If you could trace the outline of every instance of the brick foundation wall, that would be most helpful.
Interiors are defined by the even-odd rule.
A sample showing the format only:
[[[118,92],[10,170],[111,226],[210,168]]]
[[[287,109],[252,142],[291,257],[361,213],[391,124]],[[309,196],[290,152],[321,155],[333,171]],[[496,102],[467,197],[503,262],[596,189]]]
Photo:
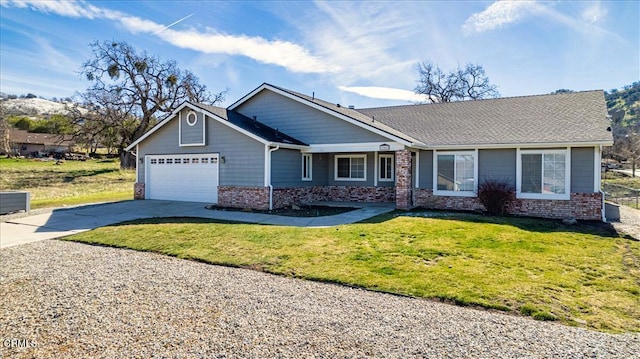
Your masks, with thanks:
[[[311,202],[326,201],[363,202],[367,203],[392,202],[395,200],[395,188],[391,187],[368,187],[334,186],[314,186],[312,187],[278,188],[273,189],[273,208],[277,209]]]
[[[602,198],[600,193],[572,193],[569,200],[548,200],[526,199],[517,199],[509,205],[507,211],[511,214],[548,218],[554,218],[558,219],[571,217],[581,220],[601,220],[602,216],[601,205],[602,207]]]
[[[510,214],[526,216],[557,219],[574,218],[581,220],[601,220],[602,216],[601,208],[602,204],[602,198],[600,193],[572,193],[569,200],[550,200],[528,199],[517,199],[511,202],[506,212]],[[457,210],[484,211],[484,207],[476,197],[466,197],[434,196],[432,190],[420,189],[414,189],[414,194],[413,199],[416,206],[432,209]]]
[[[269,210],[269,187],[244,187],[222,186],[218,186],[218,206],[237,208],[250,208],[260,210]]]
[[[135,184],[134,182],[134,199],[139,200],[141,200],[145,199],[145,183],[140,183],[136,182]]]
[[[453,210],[476,211],[484,211],[484,207],[476,197],[466,197],[444,196],[434,196],[432,190],[422,189],[414,189],[413,201],[415,206],[431,209]]]

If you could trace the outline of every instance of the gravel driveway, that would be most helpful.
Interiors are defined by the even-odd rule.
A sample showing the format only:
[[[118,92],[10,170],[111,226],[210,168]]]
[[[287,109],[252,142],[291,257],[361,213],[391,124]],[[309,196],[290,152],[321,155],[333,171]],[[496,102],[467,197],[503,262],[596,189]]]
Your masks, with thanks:
[[[612,335],[514,316],[320,283],[280,277],[248,270],[215,266],[153,254],[51,240],[0,250],[0,332],[4,357],[71,358],[138,358],[161,357],[178,358],[287,357],[326,358],[346,357],[523,358],[581,358],[585,357],[630,358],[640,353],[640,334]]]

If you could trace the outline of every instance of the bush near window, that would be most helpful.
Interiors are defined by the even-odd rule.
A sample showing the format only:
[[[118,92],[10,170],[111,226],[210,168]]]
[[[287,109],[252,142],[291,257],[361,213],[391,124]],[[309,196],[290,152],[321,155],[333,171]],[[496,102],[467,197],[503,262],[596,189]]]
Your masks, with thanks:
[[[478,199],[484,206],[488,213],[495,215],[500,215],[504,214],[506,208],[510,201],[514,200],[515,188],[505,180],[495,179],[488,179],[479,185],[478,190]]]

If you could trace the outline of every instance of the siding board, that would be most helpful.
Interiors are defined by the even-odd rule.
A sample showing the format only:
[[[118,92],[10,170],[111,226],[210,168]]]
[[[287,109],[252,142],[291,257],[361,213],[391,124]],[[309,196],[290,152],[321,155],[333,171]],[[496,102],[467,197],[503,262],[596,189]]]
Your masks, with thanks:
[[[178,122],[176,117],[155,133],[149,139],[139,143],[138,158],[143,160],[145,155],[174,154],[218,153],[225,158],[225,163],[220,163],[219,184],[231,186],[264,186],[264,145],[259,142],[209,118],[206,118],[206,146],[180,147],[178,135]],[[145,165],[138,160],[138,182],[145,182]]]
[[[433,189],[433,151],[429,150],[419,150],[419,188],[426,189]]]
[[[594,193],[594,148],[589,147],[587,148],[571,148],[571,192],[576,193]]]
[[[482,183],[490,179],[504,180],[515,188],[516,184],[516,156],[517,154],[515,149],[487,149],[483,150],[479,150],[478,169],[478,183]]]
[[[258,121],[289,135],[308,144],[353,143],[388,141],[388,139],[342,120],[270,91],[263,91],[234,110],[250,118],[256,116]]]

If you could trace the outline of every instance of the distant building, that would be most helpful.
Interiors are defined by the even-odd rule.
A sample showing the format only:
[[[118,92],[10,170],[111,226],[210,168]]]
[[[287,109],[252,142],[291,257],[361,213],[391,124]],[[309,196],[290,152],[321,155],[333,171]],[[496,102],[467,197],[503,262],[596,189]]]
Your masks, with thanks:
[[[23,130],[15,129],[9,129],[9,140],[12,153],[18,155],[27,156],[34,153],[38,153],[40,155],[47,155],[51,153],[64,153],[71,152],[73,145],[72,137],[67,135],[63,136],[54,134],[38,133],[31,133]]]

